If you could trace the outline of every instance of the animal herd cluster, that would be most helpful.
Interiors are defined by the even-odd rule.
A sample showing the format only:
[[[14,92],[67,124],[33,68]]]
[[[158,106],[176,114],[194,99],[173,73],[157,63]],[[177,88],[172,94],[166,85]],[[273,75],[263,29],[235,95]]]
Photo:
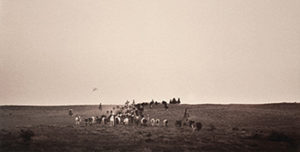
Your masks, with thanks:
[[[119,106],[113,107],[111,111],[106,111],[106,114],[102,114],[101,116],[93,116],[85,118],[82,118],[80,115],[76,114],[75,117],[75,125],[79,125],[83,122],[85,126],[90,126],[95,124],[102,125],[107,125],[112,126],[121,125],[130,126],[128,125],[145,126],[161,126],[168,127],[168,123],[169,123],[168,119],[162,119],[162,122],[160,119],[151,117],[148,113],[146,117],[144,114],[144,106],[149,104],[141,103],[137,104],[136,105],[134,100],[131,105],[129,101],[126,101],[124,106]],[[187,113],[187,109],[185,109],[185,111],[183,119],[175,121],[175,126],[177,127],[188,126],[192,128],[194,132],[195,131],[199,131],[202,127],[202,126],[201,122],[197,122],[190,120],[189,119],[189,114]],[[163,104],[165,109],[168,110],[167,102],[162,101],[162,105]],[[150,109],[152,109],[152,105],[154,104],[158,104],[156,101],[156,103],[152,100],[149,105]],[[69,108],[69,115],[73,116],[73,110]],[[100,103],[99,110],[101,109],[102,111],[102,107]]]
[[[161,120],[157,118],[150,118],[149,113],[146,117],[143,113],[144,111],[144,105],[143,103],[137,104],[135,104],[134,100],[132,104],[131,105],[129,101],[127,101],[124,106],[119,106],[115,107],[110,111],[106,111],[106,114],[104,114],[100,116],[93,116],[86,118],[82,118],[79,114],[75,115],[75,125],[80,125],[82,121],[86,125],[84,126],[89,126],[94,124],[107,125],[113,126],[120,125],[125,125],[150,126],[159,126],[161,125],[167,127],[168,125],[168,121],[167,119]],[[73,110],[69,108],[69,115],[73,115]]]
[[[194,132],[195,131],[200,131],[202,127],[202,123],[200,122],[196,122],[192,120],[188,120],[182,121],[183,120],[178,120],[175,122],[175,126],[178,127],[187,126],[192,128]]]
[[[197,122],[193,120],[190,120],[189,118],[189,114],[186,108],[184,114],[184,115],[182,119],[183,120],[178,120],[175,122],[175,126],[178,127],[187,126],[191,127],[193,131],[200,131],[202,127],[202,123],[201,122]]]
[[[80,115],[76,115],[75,118],[75,123],[76,125],[80,125],[82,121],[85,125],[86,126],[90,126],[95,124],[104,125],[116,126],[117,125],[124,125],[128,126],[128,125],[147,126],[159,126],[161,125],[167,127],[168,125],[168,120],[166,119],[163,120],[161,124],[161,122],[160,119],[151,118],[151,120],[149,116],[146,117],[142,116],[127,115],[121,114],[113,115],[114,114],[107,116],[106,115],[87,117],[89,118],[84,118],[82,119]]]

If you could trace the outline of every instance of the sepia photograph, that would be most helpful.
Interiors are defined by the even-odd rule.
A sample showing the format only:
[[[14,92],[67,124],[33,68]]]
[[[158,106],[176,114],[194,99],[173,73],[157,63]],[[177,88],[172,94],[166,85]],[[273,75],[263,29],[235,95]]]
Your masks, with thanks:
[[[300,0],[138,0],[0,0],[0,152],[7,152],[300,152]]]

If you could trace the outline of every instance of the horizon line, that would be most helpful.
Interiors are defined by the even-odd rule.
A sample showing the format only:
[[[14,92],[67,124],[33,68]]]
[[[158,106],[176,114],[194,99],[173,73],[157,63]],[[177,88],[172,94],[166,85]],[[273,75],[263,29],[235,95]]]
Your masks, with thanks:
[[[291,104],[299,104],[300,102],[298,101],[285,101],[281,102],[275,102],[257,103],[207,103],[191,104],[187,103],[175,104],[173,105],[258,105],[275,104],[284,104],[282,103]],[[57,106],[95,106],[100,104],[52,104],[54,105],[40,104],[41,105],[37,104],[7,104],[1,105],[0,103],[0,107],[9,106],[33,106],[38,107]],[[106,106],[113,105],[111,106],[118,105],[124,105],[122,104],[101,104]]]

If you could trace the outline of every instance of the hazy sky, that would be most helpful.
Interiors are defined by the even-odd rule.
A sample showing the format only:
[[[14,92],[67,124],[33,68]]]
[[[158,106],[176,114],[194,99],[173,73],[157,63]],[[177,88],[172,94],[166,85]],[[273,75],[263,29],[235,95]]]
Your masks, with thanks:
[[[146,101],[168,99],[179,96],[184,103],[259,103],[285,101],[300,101],[300,0],[183,0],[179,1],[175,0],[102,0],[85,1],[79,0],[0,0],[0,104],[91,104],[101,102],[105,104],[123,103],[127,100]],[[94,87],[99,89],[92,93]]]

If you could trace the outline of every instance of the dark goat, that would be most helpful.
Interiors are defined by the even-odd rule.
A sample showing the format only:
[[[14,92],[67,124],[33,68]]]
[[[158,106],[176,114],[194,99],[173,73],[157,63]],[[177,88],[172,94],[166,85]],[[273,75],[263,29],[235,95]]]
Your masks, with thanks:
[[[175,123],[175,126],[178,127],[182,127],[182,121],[181,120],[177,120]]]
[[[202,123],[201,122],[197,122],[193,124],[191,125],[193,126],[191,126],[194,132],[195,131],[200,131],[202,127]]]

